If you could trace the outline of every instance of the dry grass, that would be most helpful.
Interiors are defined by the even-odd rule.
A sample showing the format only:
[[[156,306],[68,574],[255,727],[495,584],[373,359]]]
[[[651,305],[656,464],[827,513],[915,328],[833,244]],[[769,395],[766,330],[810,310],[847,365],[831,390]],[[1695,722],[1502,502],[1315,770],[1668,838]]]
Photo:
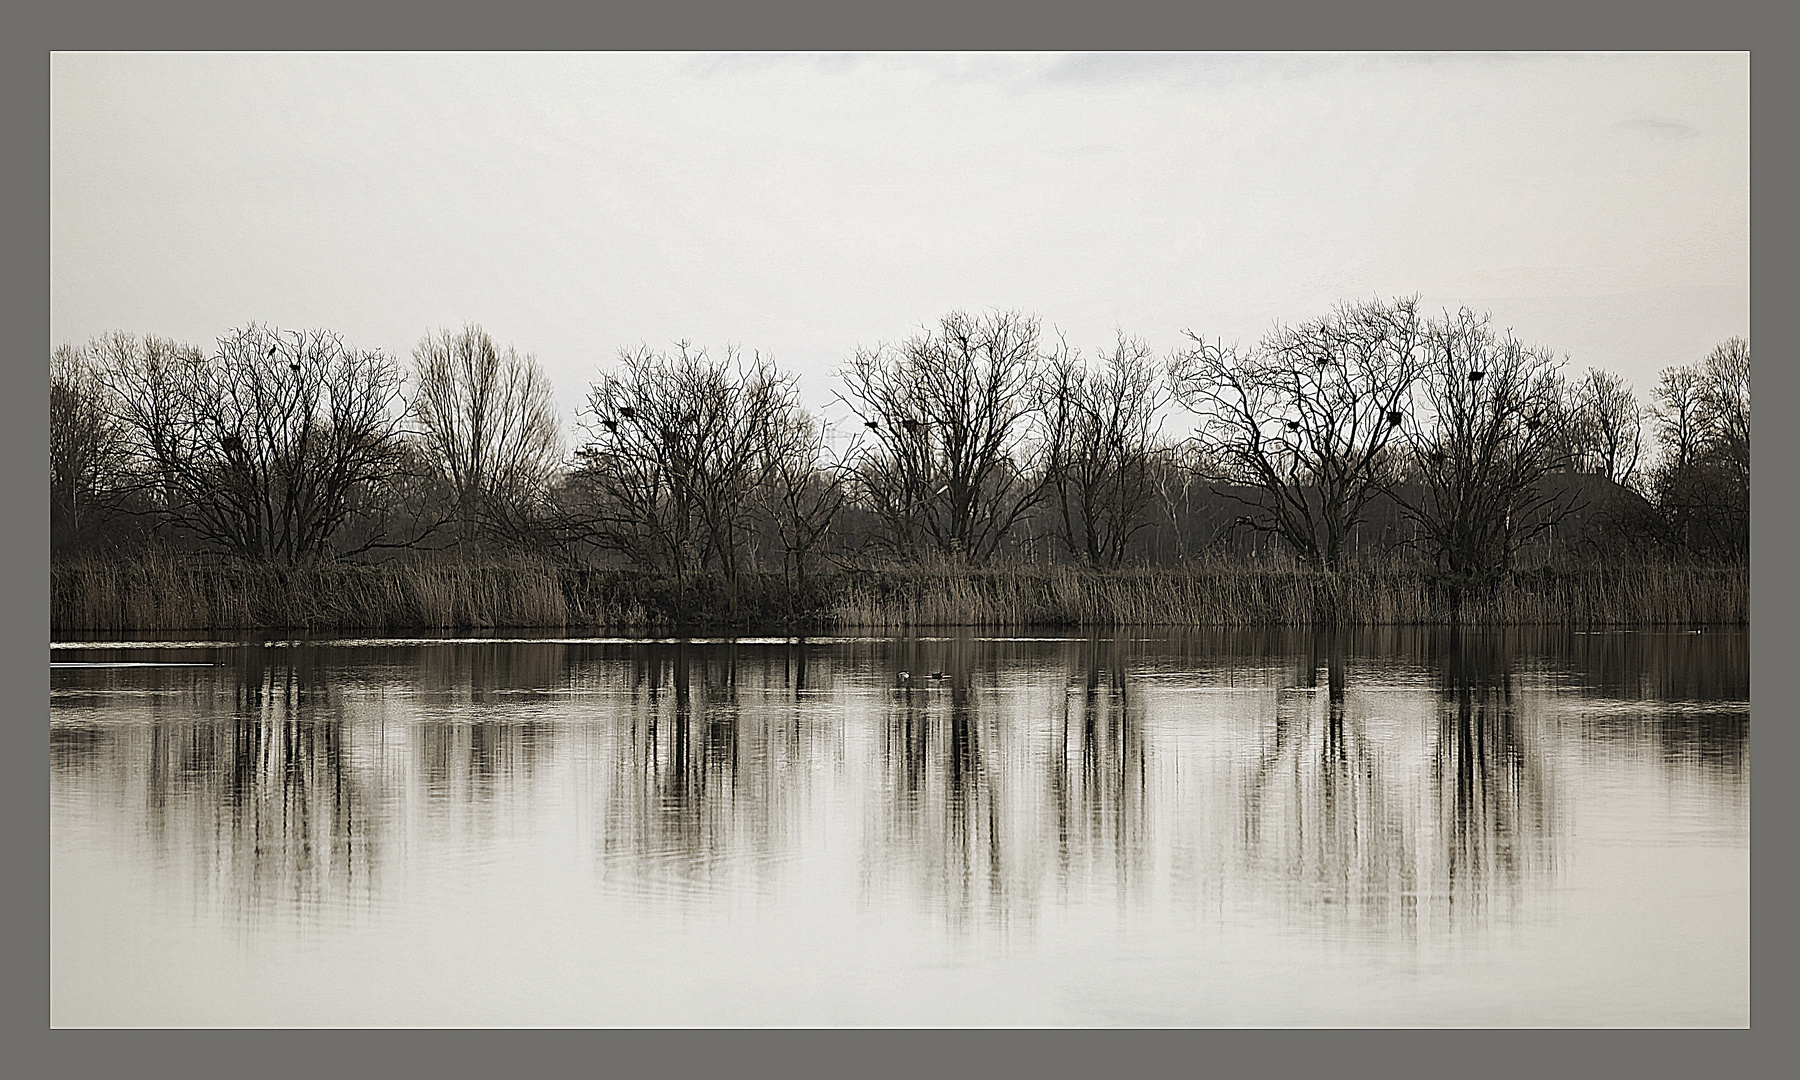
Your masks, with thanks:
[[[79,560],[52,567],[52,625],[58,631],[284,628],[305,630],[417,628],[560,627],[568,623],[568,610],[557,567],[524,559],[497,565],[417,561],[372,565],[336,564],[296,569],[149,556],[118,561]]]
[[[1743,624],[1748,622],[1748,572],[1745,568],[1641,565],[1516,573],[1488,581],[1461,581],[1420,569],[1353,570],[1331,575],[1308,570],[1220,565],[1173,571],[1138,570],[1098,573],[1067,567],[986,573],[894,570],[845,580],[828,614],[831,624],[859,627],[1053,625],[1267,626],[1491,625],[1608,624]]]
[[[1218,563],[1171,570],[1124,570],[1102,574],[1071,567],[1021,567],[1001,570],[901,567],[822,578],[799,600],[788,596],[778,575],[745,575],[734,593],[714,579],[684,586],[633,572],[571,568],[531,559],[473,564],[439,558],[293,569],[149,556],[116,562],[70,561],[52,567],[52,627],[57,631],[252,629],[347,630],[603,627],[640,633],[696,625],[794,625],[815,628],[896,629],[919,626],[1197,626],[1560,625],[1748,624],[1747,568],[1641,564],[1521,572],[1485,581],[1461,581],[1403,565],[1330,574],[1294,568]]]

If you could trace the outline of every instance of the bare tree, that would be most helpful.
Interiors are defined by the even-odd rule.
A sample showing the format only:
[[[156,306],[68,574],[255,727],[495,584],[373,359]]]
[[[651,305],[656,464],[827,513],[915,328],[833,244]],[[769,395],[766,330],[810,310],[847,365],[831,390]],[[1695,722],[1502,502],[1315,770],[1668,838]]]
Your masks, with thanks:
[[[1664,453],[1663,468],[1684,468],[1698,456],[1704,441],[1702,418],[1702,379],[1698,369],[1691,365],[1664,369],[1660,372],[1658,385],[1652,392],[1651,414],[1656,426],[1656,434]]]
[[[957,310],[895,347],[859,348],[840,372],[845,388],[839,396],[864,425],[867,435],[854,444],[849,456],[857,493],[883,526],[880,539],[898,554],[915,555],[927,550],[955,562],[978,563],[994,555],[1021,517],[1040,500],[1044,487],[1022,464],[1034,400],[1031,390],[1040,370],[1038,319],[1016,312],[998,311],[977,317]]]
[[[451,493],[461,525],[459,541],[485,535],[517,543],[528,538],[564,452],[550,384],[533,355],[498,349],[484,329],[471,325],[456,333],[445,330],[427,334],[412,352],[416,388],[409,408],[419,427],[420,445],[435,474]]]
[[[1185,562],[1216,550],[1229,538],[1235,527],[1237,503],[1230,503],[1232,523],[1206,520],[1208,505],[1218,502],[1208,477],[1223,474],[1205,456],[1205,451],[1196,439],[1184,439],[1159,448],[1151,460],[1154,498],[1155,526],[1159,533],[1172,538],[1175,562]],[[1157,551],[1160,560],[1163,549],[1159,535]]]
[[[199,424],[197,392],[211,383],[204,353],[196,346],[152,336],[141,339],[123,332],[110,332],[91,341],[86,349],[94,364],[94,372],[114,421],[123,432],[128,484],[152,507],[163,524],[179,527],[188,498],[182,476]]]
[[[1554,448],[1565,422],[1559,404],[1558,362],[1548,350],[1527,347],[1509,334],[1495,335],[1488,319],[1464,309],[1430,326],[1419,386],[1421,411],[1403,418],[1411,468],[1391,481],[1387,490],[1420,529],[1421,539],[1453,573],[1468,574],[1508,569],[1521,544],[1559,521],[1569,511],[1566,494],[1548,488],[1543,481],[1557,458]]]
[[[1151,524],[1146,513],[1159,493],[1162,476],[1156,462],[1161,410],[1167,400],[1165,382],[1148,344],[1119,332],[1113,348],[1101,356],[1099,370],[1090,370],[1078,353],[1063,343],[1048,357],[1037,404],[1044,435],[1042,457],[1054,504],[1057,535],[1069,552],[1093,566],[1118,567],[1133,536]]]
[[[768,463],[773,434],[792,421],[797,399],[793,381],[759,355],[746,362],[733,350],[718,361],[682,342],[672,356],[645,348],[621,351],[618,368],[592,385],[588,399],[590,439],[579,453],[578,479],[590,500],[587,523],[591,538],[642,565],[674,574],[678,580],[715,568],[735,585],[752,528],[750,496]]]
[[[1391,483],[1395,461],[1391,450],[1421,363],[1427,334],[1413,299],[1343,305],[1322,317],[1294,327],[1277,327],[1250,351],[1208,342],[1189,332],[1194,345],[1172,357],[1169,370],[1176,399],[1201,417],[1197,438],[1201,459],[1212,464],[1215,489],[1247,506],[1244,524],[1280,536],[1305,563],[1334,572],[1366,504]]]
[[[1565,408],[1565,436],[1571,465],[1578,471],[1603,478],[1621,486],[1630,486],[1636,478],[1641,451],[1642,412],[1634,395],[1618,375],[1590,368],[1582,380],[1568,390],[1570,401]]]
[[[1748,481],[1750,454],[1750,347],[1747,340],[1735,336],[1717,346],[1703,361],[1700,402],[1701,423],[1713,450],[1725,460]]]
[[[798,586],[803,590],[808,562],[828,536],[847,497],[840,469],[825,459],[825,433],[822,426],[803,411],[794,409],[771,425],[763,452],[762,480],[757,489],[759,515],[772,524],[783,550],[783,573],[790,597]]]
[[[222,337],[213,356],[163,340],[112,336],[102,341],[104,384],[130,437],[128,447],[164,519],[208,544],[244,558],[295,562],[330,551],[330,541],[355,511],[359,491],[386,483],[402,450],[399,371],[388,356],[348,348],[337,335],[324,331],[286,332],[253,324]]]
[[[124,488],[126,453],[124,438],[108,409],[103,387],[88,352],[65,344],[52,353],[49,407],[51,536],[54,549],[82,542],[114,514]]]
[[[1750,461],[1750,343],[1734,337],[1720,344],[1699,364],[1664,370],[1652,397],[1662,458],[1650,484],[1669,545],[1693,555],[1737,560],[1748,558]]]

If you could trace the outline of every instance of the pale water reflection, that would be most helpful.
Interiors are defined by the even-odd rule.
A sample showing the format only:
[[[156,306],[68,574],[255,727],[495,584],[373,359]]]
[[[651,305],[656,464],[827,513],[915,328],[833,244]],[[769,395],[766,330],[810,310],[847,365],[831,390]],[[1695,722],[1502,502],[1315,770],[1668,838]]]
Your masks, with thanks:
[[[1163,633],[720,641],[539,640],[61,643],[54,662],[208,665],[55,668],[52,672],[52,1022],[59,1025],[1322,1024],[1748,1024],[1748,635],[1398,630],[1356,633]]]

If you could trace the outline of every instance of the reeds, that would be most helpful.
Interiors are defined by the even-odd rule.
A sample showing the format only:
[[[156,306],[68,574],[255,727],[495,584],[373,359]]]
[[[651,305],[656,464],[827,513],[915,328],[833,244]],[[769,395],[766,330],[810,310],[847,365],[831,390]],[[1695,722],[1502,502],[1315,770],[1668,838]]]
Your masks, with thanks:
[[[52,566],[52,628],[63,631],[238,629],[279,628],[303,630],[421,628],[560,627],[568,624],[568,610],[558,567],[526,559],[482,565],[440,560],[401,561],[374,565],[340,563],[295,568],[181,559],[162,554],[115,561],[77,560]]]
[[[638,633],[701,626],[893,629],[929,626],[1358,626],[1458,624],[1475,626],[1748,624],[1748,568],[1643,563],[1523,571],[1481,579],[1461,579],[1401,565],[1326,573],[1293,567],[1220,562],[1169,569],[1088,570],[1066,566],[979,569],[904,566],[820,576],[795,595],[778,574],[744,574],[733,584],[714,577],[675,581],[631,571],[570,567],[524,557],[482,563],[423,557],[373,565],[338,563],[292,569],[150,555],[122,561],[72,560],[52,567],[52,629],[58,631],[247,629],[350,630],[595,627]]]
[[[1358,569],[1329,574],[1311,570],[1220,564],[1173,570],[1125,570],[1101,573],[1066,566],[987,573],[895,570],[845,581],[829,614],[832,624],[859,627],[1052,625],[1073,626],[1151,625],[1233,627],[1265,626],[1490,625],[1606,624],[1740,624],[1749,622],[1747,569],[1641,565],[1516,573],[1483,580],[1458,579],[1419,568]]]

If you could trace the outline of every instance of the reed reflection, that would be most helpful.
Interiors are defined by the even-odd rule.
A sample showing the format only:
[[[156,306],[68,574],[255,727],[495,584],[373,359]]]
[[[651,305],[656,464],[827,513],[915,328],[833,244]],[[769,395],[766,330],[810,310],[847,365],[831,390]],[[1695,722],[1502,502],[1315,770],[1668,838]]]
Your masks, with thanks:
[[[413,647],[403,650],[400,658],[409,680],[416,679],[420,688],[443,696],[446,704],[488,706],[519,704],[519,698],[566,686],[572,659],[571,648],[565,642],[526,642],[486,642],[454,645]]]

